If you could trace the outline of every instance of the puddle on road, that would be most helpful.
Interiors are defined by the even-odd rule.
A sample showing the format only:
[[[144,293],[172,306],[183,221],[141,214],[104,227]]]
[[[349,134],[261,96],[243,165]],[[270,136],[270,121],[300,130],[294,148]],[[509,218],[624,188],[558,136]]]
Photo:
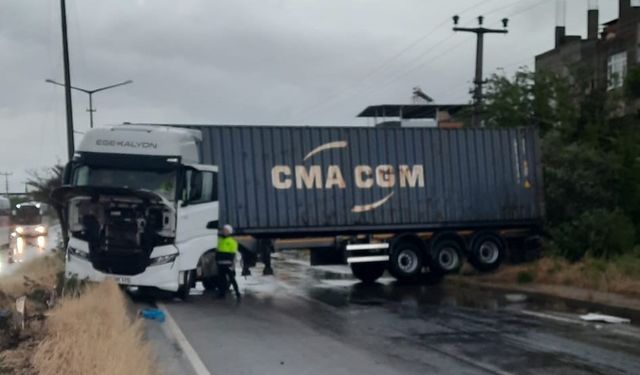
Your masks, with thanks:
[[[400,307],[407,312],[435,308],[465,308],[497,311],[501,310],[547,312],[570,314],[575,316],[594,312],[623,317],[631,319],[631,325],[640,325],[640,313],[631,310],[528,293],[501,291],[483,287],[465,286],[444,282],[438,285],[423,284],[413,285],[400,284],[390,277],[382,277],[375,285],[365,285],[354,279],[348,267],[344,266],[309,267],[307,258],[298,255],[290,258],[290,254],[286,254],[279,259],[274,259],[274,266],[277,278],[311,299],[336,307],[370,307],[377,306],[393,308]],[[274,293],[273,286],[269,287],[263,286],[250,286],[248,292],[260,295]]]
[[[592,312],[597,312],[631,319],[631,325],[640,325],[640,313],[632,310],[535,294],[499,291],[480,287],[454,285],[445,281],[439,285],[410,285],[400,284],[391,278],[383,278],[373,285],[364,285],[356,280],[350,275],[345,276],[349,269],[343,267],[343,273],[321,268],[311,268],[307,266],[278,262],[279,277],[283,275],[287,282],[294,284],[311,298],[335,307],[346,307],[350,305],[367,307],[374,306],[391,306],[400,304],[404,307],[419,309],[431,307],[457,307],[488,310],[510,310],[519,311],[526,310],[542,312],[553,312],[580,315]]]

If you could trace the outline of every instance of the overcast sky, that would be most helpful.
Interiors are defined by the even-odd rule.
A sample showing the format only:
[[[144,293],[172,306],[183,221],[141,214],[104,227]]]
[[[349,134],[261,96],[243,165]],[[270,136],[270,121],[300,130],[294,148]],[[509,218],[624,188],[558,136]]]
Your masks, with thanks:
[[[500,27],[500,18],[511,17],[508,35],[488,35],[485,44],[485,75],[504,70],[508,75],[524,64],[533,68],[533,56],[552,48],[556,13],[554,0],[182,0],[67,0],[73,86],[91,89],[130,79],[135,83],[97,94],[94,98],[96,125],[115,124],[125,121],[175,123],[367,125],[354,116],[368,104],[410,103],[412,87],[419,86],[439,103],[468,103],[468,90],[474,72],[475,36],[451,31],[451,15],[460,13],[462,25],[476,26],[476,15],[485,14],[487,26]],[[66,159],[64,89],[44,82],[48,78],[63,82],[58,0],[3,0],[0,13],[0,65],[3,77],[0,92],[0,119],[3,129],[0,151],[0,171],[12,171],[10,191],[23,191],[27,170],[41,169]],[[585,35],[587,0],[567,0],[567,32]],[[80,132],[88,129],[87,94],[73,92],[75,128]],[[617,17],[618,0],[599,0],[601,23]],[[0,191],[4,192],[4,181],[0,180]]]

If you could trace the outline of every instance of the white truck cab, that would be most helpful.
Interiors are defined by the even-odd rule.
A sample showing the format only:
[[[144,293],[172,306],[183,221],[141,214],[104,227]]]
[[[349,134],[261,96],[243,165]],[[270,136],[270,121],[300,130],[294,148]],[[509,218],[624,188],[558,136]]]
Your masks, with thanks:
[[[121,284],[142,287],[152,287],[177,293],[185,298],[198,276],[196,271],[204,254],[212,251],[216,248],[218,222],[217,167],[199,164],[198,144],[201,140],[200,131],[183,128],[151,126],[120,125],[92,129],[85,134],[65,172],[64,186],[54,192],[54,198],[59,204],[64,219],[63,225],[69,236],[65,270],[67,277],[97,281],[112,278]]]

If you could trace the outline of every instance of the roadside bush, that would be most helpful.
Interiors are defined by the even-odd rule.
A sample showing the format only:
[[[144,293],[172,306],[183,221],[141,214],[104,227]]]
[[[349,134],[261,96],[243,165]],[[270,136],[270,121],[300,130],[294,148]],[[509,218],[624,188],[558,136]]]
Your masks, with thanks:
[[[587,255],[597,258],[610,259],[634,248],[635,239],[635,228],[630,219],[619,210],[609,211],[601,209],[596,209],[584,213],[572,221],[563,223],[551,229],[551,234],[555,242],[558,254],[573,262],[580,260]]]
[[[525,284],[530,283],[534,281],[534,277],[533,273],[529,271],[523,270],[524,271],[519,271],[516,277],[516,280],[518,284]]]

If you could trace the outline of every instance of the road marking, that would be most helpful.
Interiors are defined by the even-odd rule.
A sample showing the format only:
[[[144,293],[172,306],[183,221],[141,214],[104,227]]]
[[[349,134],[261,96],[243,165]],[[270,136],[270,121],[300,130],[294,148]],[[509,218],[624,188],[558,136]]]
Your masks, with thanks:
[[[566,323],[577,324],[582,325],[586,323],[579,320],[561,316],[527,310],[522,310],[519,312],[525,315],[533,316],[539,318],[553,320]]]
[[[165,314],[165,324],[161,326],[167,331],[168,335],[174,338],[176,342],[187,358],[193,369],[196,375],[211,375],[211,374],[187,339],[174,320],[166,307],[163,303],[158,302],[157,305]]]

